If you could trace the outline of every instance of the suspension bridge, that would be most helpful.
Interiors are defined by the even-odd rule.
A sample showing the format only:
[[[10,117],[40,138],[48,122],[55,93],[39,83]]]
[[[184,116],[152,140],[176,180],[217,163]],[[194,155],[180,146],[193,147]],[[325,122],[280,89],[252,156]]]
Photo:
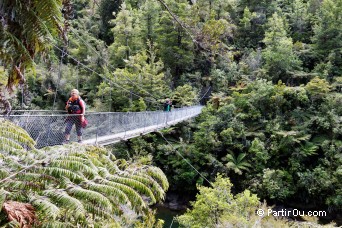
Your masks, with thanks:
[[[191,107],[175,108],[170,112],[156,111],[134,112],[88,112],[85,116],[89,122],[87,127],[83,129],[83,144],[106,145],[113,144],[118,142],[160,130],[192,118],[200,114],[203,106],[189,106]],[[67,118],[79,118],[79,115],[70,115],[66,114],[62,111],[47,111],[37,110],[23,111],[13,111],[11,115],[4,117],[13,122],[27,131],[36,142],[36,147],[41,148],[47,146],[59,145],[63,143],[65,127],[65,122]],[[70,141],[76,141],[77,137],[75,129],[72,129]]]

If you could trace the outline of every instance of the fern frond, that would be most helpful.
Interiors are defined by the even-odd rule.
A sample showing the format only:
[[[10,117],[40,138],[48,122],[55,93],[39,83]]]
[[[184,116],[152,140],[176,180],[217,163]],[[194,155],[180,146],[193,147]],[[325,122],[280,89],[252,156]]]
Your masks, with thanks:
[[[123,204],[130,204],[130,202],[126,194],[119,189],[112,186],[110,186],[103,184],[97,184],[92,182],[88,182],[86,183],[87,189],[101,193],[104,195],[106,195],[108,197],[113,197],[116,199],[115,202]]]
[[[111,222],[107,222],[99,221],[94,223],[94,227],[99,227],[97,228],[104,227],[116,228],[120,228],[122,227],[117,221],[113,220]]]
[[[84,177],[69,170],[61,168],[55,167],[45,167],[44,170],[45,173],[57,178],[66,177],[73,181],[77,182],[75,183],[80,183],[80,182],[85,180],[85,178]]]
[[[83,163],[79,161],[67,160],[67,158],[62,160],[58,159],[57,159],[51,162],[50,165],[51,167],[55,167],[62,168],[74,171],[79,171],[84,174],[85,174],[85,176],[92,179],[93,178],[97,175],[97,172]]]
[[[19,158],[15,156],[3,156],[2,161],[3,159],[3,161],[6,165],[9,168],[15,170],[20,170],[24,168],[25,166],[19,162],[18,163]]]
[[[45,22],[47,28],[53,28],[55,27],[55,24],[60,22],[59,18],[55,16],[58,15],[59,15],[61,11],[61,7],[62,1],[58,0],[46,0],[44,1],[38,1],[36,7],[37,17],[40,18],[41,18],[41,20]],[[55,35],[56,31],[57,33],[56,29],[52,30],[53,29],[50,29],[50,33],[51,33]]]
[[[94,172],[96,172],[98,171],[97,168],[88,157],[83,154],[77,154],[79,153],[72,154],[74,153],[69,153],[69,154],[65,156],[61,156],[57,159],[59,160],[63,160],[74,161],[81,162],[85,165],[89,166]]]
[[[301,145],[301,146],[300,150],[302,155],[306,157],[307,156],[311,156],[317,154],[317,152],[316,152],[319,147],[316,145],[312,143],[308,142],[306,142],[305,145]]]
[[[101,160],[102,160],[104,165],[103,166],[108,170],[110,174],[115,174],[123,172],[124,171],[120,170],[116,163],[115,163],[107,157],[102,157]]]
[[[50,202],[48,198],[40,196],[34,195],[29,195],[29,201],[35,208],[36,209],[46,217],[48,218],[55,219],[59,216],[60,212],[60,209],[54,204]]]
[[[311,135],[310,134],[306,134],[299,137],[296,137],[294,140],[298,143],[302,142],[303,141],[308,141],[311,137]]]
[[[20,223],[18,221],[14,220],[11,221],[7,223],[3,225],[5,226],[1,226],[3,227],[10,228],[16,228],[20,227]]]
[[[129,201],[130,201],[133,208],[133,209],[140,210],[147,207],[143,199],[140,194],[139,194],[132,188],[126,185],[110,181],[105,179],[101,179],[100,182],[101,183],[114,187],[120,190],[125,193],[128,197]]]
[[[3,141],[0,141],[0,156],[1,154],[5,154],[7,155],[12,151],[15,149],[7,144],[1,142]]]
[[[71,187],[66,190],[68,194],[75,197],[80,200],[83,201],[87,202],[88,201],[103,208],[107,208],[110,211],[112,211],[112,205],[109,199],[103,195],[97,192],[90,190],[84,189],[80,187],[72,186],[74,187]]]
[[[87,226],[89,222],[92,226],[99,225],[117,224],[114,219],[124,213],[133,213],[140,214],[145,212],[148,203],[144,199],[145,195],[150,203],[154,203],[164,197],[168,184],[166,177],[160,169],[147,166],[141,166],[131,165],[124,160],[118,160],[113,156],[108,156],[108,151],[103,148],[73,144],[65,146],[59,146],[47,147],[42,150],[35,149],[28,151],[24,149],[34,145],[31,137],[21,128],[18,132],[12,131],[17,127],[13,124],[0,120],[0,138],[8,148],[7,152],[0,153],[0,177],[5,178],[11,175],[11,178],[0,183],[0,187],[9,193],[7,195],[0,191],[1,196],[6,195],[6,200],[13,199],[19,202],[30,202],[37,210],[42,218],[39,226],[48,227]],[[1,197],[0,203],[5,200]],[[48,220],[56,220],[56,222]]]
[[[108,170],[106,168],[100,167],[97,169],[99,170],[98,173],[101,177],[106,178],[108,176],[113,175],[111,174],[110,174]]]
[[[6,152],[8,153],[12,151],[19,150],[23,150],[23,146],[31,148],[34,148],[35,142],[29,135],[28,133],[21,128],[17,126],[9,121],[2,119],[0,119],[0,153],[2,152]]]
[[[76,218],[78,218],[85,217],[86,211],[82,203],[82,202],[75,198],[70,196],[65,192],[61,190],[55,189],[51,189],[53,190],[47,190],[43,191],[43,195],[49,197],[52,202],[54,202],[61,207],[67,209],[67,211],[69,211],[73,212]]]
[[[23,173],[16,174],[18,175],[16,176],[17,178],[18,179],[22,181],[30,181],[37,180],[39,181],[42,175],[38,173],[23,172]]]
[[[136,191],[145,195],[151,199],[151,204],[152,204],[156,203],[156,199],[153,193],[148,186],[147,186],[141,182],[130,178],[122,177],[114,175],[111,175],[107,176],[107,178],[112,181],[119,183],[124,184],[131,187],[136,190]]]
[[[244,160],[247,155],[246,153],[240,153],[236,159],[237,163],[239,164]]]
[[[38,182],[28,181],[10,180],[5,181],[7,182],[3,182],[1,186],[8,189],[12,191],[17,190],[15,191],[27,190],[38,191],[43,189],[43,185],[42,184]]]
[[[156,201],[159,200],[163,200],[165,195],[165,193],[162,187],[151,177],[142,173],[137,173],[135,176],[134,174],[126,175],[128,174],[124,175],[124,176],[130,179],[136,180],[140,182],[149,187],[149,188],[153,193],[153,194],[155,197]]]
[[[98,158],[92,157],[91,156],[87,158],[89,159],[89,160],[94,166],[99,167],[104,167],[105,166]]]
[[[0,189],[0,209],[2,209],[3,203],[5,202],[7,195],[8,195],[12,194],[10,192],[3,190],[5,189]],[[1,210],[0,211],[1,213]]]
[[[41,226],[43,228],[74,228],[75,226],[75,225],[69,222],[52,221],[46,221],[48,222],[44,222]]]
[[[156,167],[150,167],[150,166],[145,169],[147,174],[155,179],[162,187],[165,192],[169,187],[169,184],[166,176],[160,168]]]
[[[30,55],[28,51],[21,40],[16,37],[15,35],[4,30],[1,31],[1,32],[3,36],[3,40],[6,41],[7,41],[7,50],[9,50],[14,51],[14,50],[18,51],[18,55],[16,52],[14,57],[17,58],[21,57],[27,61],[26,64],[29,65],[33,65],[33,60]],[[3,53],[2,58],[3,59],[6,61],[13,59],[13,53],[4,53],[2,52]]]
[[[107,163],[106,167],[109,172],[109,173],[114,174],[119,174],[123,172],[123,171],[119,169],[119,168],[115,163],[111,162],[112,163]]]
[[[103,208],[95,206],[91,204],[87,204],[86,203],[85,208],[87,211],[88,212],[94,215],[97,215],[103,218],[107,219],[111,219],[111,221],[115,221],[113,215],[110,211],[108,211]]]
[[[248,171],[251,166],[250,164],[244,161],[240,163],[239,162],[239,167],[240,169]]]
[[[0,179],[3,179],[9,176],[10,174],[9,170],[4,167],[2,168],[0,168]],[[1,159],[0,161],[1,163]]]
[[[1,146],[3,147],[1,148],[4,152],[4,149],[8,148],[11,150],[6,151],[5,149],[5,152],[11,152],[9,151],[14,150],[23,149],[23,148],[20,144],[13,140],[8,138],[2,137],[0,135],[0,139],[1,145],[5,145],[6,147]]]
[[[14,140],[17,142],[21,143],[25,145],[27,145],[31,148],[33,148],[35,143],[32,138],[28,135],[21,134],[16,131],[16,132],[9,131],[12,129],[8,128],[0,127],[0,136],[6,138]]]

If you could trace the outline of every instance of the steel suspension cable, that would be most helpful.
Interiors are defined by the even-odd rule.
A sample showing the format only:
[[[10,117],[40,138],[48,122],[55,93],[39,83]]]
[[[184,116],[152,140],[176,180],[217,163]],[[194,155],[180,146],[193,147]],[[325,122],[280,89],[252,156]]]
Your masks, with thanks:
[[[210,85],[208,89],[205,93],[198,101],[199,102],[203,99],[210,90],[211,88],[211,87]]]
[[[61,52],[61,55],[59,65],[58,75],[58,79],[55,92],[54,97],[54,99],[52,109],[53,110],[55,109],[55,105],[57,97],[57,93],[59,88],[60,80],[61,82],[62,70],[61,72],[62,62],[63,60],[66,55],[66,49],[68,48],[64,47]]]
[[[129,90],[121,86],[115,82],[114,82],[106,77],[98,73],[81,62],[67,53],[65,53],[68,57],[72,59],[86,69],[94,73],[102,78],[107,81],[111,82],[118,87],[124,90],[129,92],[137,97],[141,98],[149,102],[154,102],[156,101],[149,100],[137,94],[136,94]],[[61,51],[63,50],[58,47],[58,46],[53,43],[57,42],[51,37],[53,37],[50,32],[49,34],[52,36],[48,38],[51,40],[52,44],[52,46]],[[44,25],[46,28],[45,24]]]
[[[76,62],[78,62],[80,66],[81,66],[91,72],[97,75],[108,82],[113,84],[119,88],[128,92],[135,96],[143,99],[149,102],[155,102],[151,100],[149,100],[123,87],[117,83],[111,80],[92,69],[81,62],[80,61],[69,54],[67,53],[65,53],[66,55],[67,56]],[[55,47],[55,48],[61,51],[63,50],[59,48],[59,47],[54,44],[51,45]]]

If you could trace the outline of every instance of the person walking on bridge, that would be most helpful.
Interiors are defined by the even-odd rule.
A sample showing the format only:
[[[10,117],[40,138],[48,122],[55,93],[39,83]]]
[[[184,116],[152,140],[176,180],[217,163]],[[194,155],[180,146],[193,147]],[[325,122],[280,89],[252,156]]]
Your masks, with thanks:
[[[168,98],[166,98],[165,102],[163,106],[164,106],[164,111],[169,112],[171,111],[172,101]]]
[[[82,122],[86,120],[84,116],[85,112],[85,103],[81,98],[79,95],[79,91],[77,89],[73,89],[72,91],[71,89],[71,96],[66,103],[66,105],[65,109],[67,110],[68,114],[78,114],[74,116],[68,116],[66,120],[65,137],[65,139],[64,144],[69,142],[70,140],[70,133],[73,126],[75,123],[78,138],[78,142],[81,143],[82,141]]]

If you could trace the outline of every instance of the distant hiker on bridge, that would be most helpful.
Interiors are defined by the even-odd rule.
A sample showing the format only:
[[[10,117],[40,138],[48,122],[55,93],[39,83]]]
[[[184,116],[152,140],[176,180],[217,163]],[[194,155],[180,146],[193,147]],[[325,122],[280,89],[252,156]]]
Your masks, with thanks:
[[[172,101],[168,98],[166,98],[166,99],[163,106],[164,106],[164,109],[163,110],[167,112],[170,112],[171,111]]]
[[[66,120],[65,137],[65,139],[64,144],[69,142],[70,138],[70,133],[73,126],[75,123],[78,138],[78,142],[81,143],[82,141],[82,124],[85,120],[84,113],[85,115],[85,103],[81,98],[79,95],[79,91],[77,89],[73,89],[72,91],[71,89],[71,96],[67,102],[65,108],[68,112],[68,114],[79,114],[76,116],[68,116]]]

